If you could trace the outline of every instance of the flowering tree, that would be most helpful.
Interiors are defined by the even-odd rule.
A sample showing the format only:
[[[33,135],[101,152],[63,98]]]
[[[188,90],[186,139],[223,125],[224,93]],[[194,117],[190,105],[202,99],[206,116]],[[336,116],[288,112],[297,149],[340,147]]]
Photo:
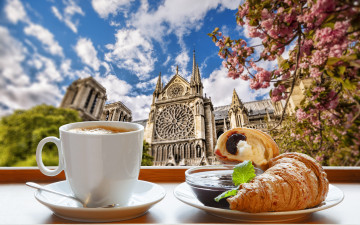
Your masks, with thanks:
[[[270,96],[273,102],[284,101],[285,105],[280,121],[281,129],[273,130],[273,134],[284,151],[300,151],[311,155],[326,165],[360,165],[360,82],[359,78],[360,72],[360,2],[352,0],[246,0],[239,8],[236,17],[238,25],[246,28],[250,37],[262,39],[262,43],[257,46],[250,46],[245,39],[233,39],[223,35],[217,28],[209,35],[219,48],[219,56],[224,59],[223,64],[228,70],[228,76],[234,79],[239,78],[249,81],[250,87],[256,90],[269,87],[272,82]],[[296,114],[291,117],[285,117],[285,111],[294,88],[301,81],[308,81],[304,93],[305,97],[297,108]],[[278,61],[278,66],[272,70],[260,67],[258,61]],[[289,54],[287,58],[281,56],[286,50]],[[260,48],[260,54],[255,54],[256,48]]]

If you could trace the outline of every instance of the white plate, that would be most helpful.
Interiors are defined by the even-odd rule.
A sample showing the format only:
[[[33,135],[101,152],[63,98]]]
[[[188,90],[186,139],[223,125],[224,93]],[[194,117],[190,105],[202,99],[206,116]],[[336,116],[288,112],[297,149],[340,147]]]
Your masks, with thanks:
[[[140,216],[144,214],[155,204],[162,200],[165,196],[166,192],[162,187],[156,184],[144,181],[138,181],[133,194],[128,205],[127,206],[112,208],[83,208],[79,203],[74,200],[44,191],[38,190],[35,193],[35,198],[44,205],[54,212],[54,214],[62,218],[76,221],[87,222],[106,222],[126,220]],[[62,181],[47,185],[47,187],[60,192],[71,193],[70,187],[67,181]]]
[[[338,204],[343,200],[344,196],[343,192],[338,188],[332,185],[330,185],[328,194],[326,199],[318,206],[312,208],[301,210],[291,211],[275,212],[250,213],[226,209],[205,206],[198,200],[188,184],[182,183],[174,189],[174,194],[176,198],[185,203],[194,207],[204,210],[208,213],[223,218],[245,222],[281,222],[288,221],[299,220],[303,219],[311,214],[311,213],[329,208],[334,206]]]

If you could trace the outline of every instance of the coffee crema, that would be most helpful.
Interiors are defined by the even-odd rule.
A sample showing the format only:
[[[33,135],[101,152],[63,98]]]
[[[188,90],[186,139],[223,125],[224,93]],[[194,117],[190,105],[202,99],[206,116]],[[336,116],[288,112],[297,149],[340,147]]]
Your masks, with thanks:
[[[122,128],[118,127],[106,126],[100,126],[101,125],[97,126],[85,127],[74,128],[67,130],[70,132],[84,134],[110,134],[127,132],[134,131],[133,129]]]

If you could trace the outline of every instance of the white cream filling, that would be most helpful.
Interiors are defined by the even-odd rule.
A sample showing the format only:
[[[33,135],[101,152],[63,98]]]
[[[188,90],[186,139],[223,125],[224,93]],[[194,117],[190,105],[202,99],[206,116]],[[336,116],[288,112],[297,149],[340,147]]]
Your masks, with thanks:
[[[240,140],[237,145],[238,152],[238,156],[242,157],[241,158],[241,160],[250,160],[259,165],[260,164],[266,163],[266,161],[264,158],[264,153],[265,149],[263,149],[263,147],[258,145],[254,146],[249,145],[246,141],[244,141]]]
[[[246,141],[240,140],[237,145],[238,153],[239,156],[245,158],[252,158],[253,155],[252,146],[247,143]]]

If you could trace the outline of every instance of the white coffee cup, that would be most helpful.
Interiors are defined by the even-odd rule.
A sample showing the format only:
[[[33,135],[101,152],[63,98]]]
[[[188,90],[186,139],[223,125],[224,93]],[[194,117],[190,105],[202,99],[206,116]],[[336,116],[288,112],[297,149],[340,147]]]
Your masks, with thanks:
[[[74,195],[89,207],[99,207],[111,204],[119,204],[121,207],[127,204],[138,179],[142,157],[144,127],[138,124],[134,123],[111,121],[90,121],[86,122],[73,123],[64,125],[59,128],[60,134],[60,139],[53,137],[47,137],[40,141],[37,147],[36,154],[36,158],[39,169],[44,175],[53,176],[59,174],[63,169]],[[55,143],[58,149],[59,159],[59,166],[54,170],[50,170],[44,166],[41,155],[43,147],[47,142],[51,142]],[[68,130],[75,128],[93,127],[95,126],[105,126],[128,129],[132,131],[127,132],[108,134],[76,133]]]

